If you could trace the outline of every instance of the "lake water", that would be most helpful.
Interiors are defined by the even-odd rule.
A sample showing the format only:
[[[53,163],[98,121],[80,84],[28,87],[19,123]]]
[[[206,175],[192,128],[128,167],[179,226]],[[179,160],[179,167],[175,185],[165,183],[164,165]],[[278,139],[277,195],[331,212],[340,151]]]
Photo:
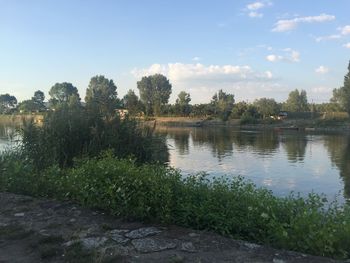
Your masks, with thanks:
[[[319,193],[325,193],[328,197],[333,198],[338,194],[340,202],[350,198],[350,134],[322,134],[298,132],[252,131],[245,131],[228,128],[207,128],[183,128],[163,127],[156,131],[166,137],[169,150],[169,165],[181,169],[184,175],[205,171],[211,176],[227,176],[228,178],[240,175],[252,181],[257,185],[266,187],[272,190],[276,195],[283,196],[287,195],[292,191],[299,192],[304,196],[312,191]],[[10,144],[10,139],[16,127],[9,125],[0,124],[0,151]]]
[[[225,176],[229,177],[241,175],[252,181],[257,185],[266,187],[272,190],[276,195],[283,196],[287,195],[292,191],[299,192],[304,196],[313,191],[317,193],[324,193],[331,199],[337,195],[341,202],[350,197],[350,136],[346,134],[325,134],[307,133],[295,131],[282,132],[270,131],[245,131],[228,128],[168,128],[162,128],[157,132],[166,135],[170,156],[170,165],[181,169],[184,174],[190,174],[205,170],[211,176]]]

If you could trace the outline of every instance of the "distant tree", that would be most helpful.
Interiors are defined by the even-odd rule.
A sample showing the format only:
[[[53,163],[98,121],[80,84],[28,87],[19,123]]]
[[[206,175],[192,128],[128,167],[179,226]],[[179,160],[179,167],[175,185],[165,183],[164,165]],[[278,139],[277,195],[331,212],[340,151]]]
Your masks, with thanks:
[[[331,102],[339,104],[341,108],[350,114],[350,63],[349,61],[348,72],[344,78],[344,83],[343,87],[338,88],[333,90],[333,97],[331,100]]]
[[[307,94],[305,90],[301,90],[300,93],[298,89],[295,89],[295,90],[289,93],[289,96],[287,100],[284,104],[283,106],[283,110],[293,112],[304,112],[309,110],[308,107]]]
[[[181,91],[178,95],[178,99],[177,97],[175,105],[176,111],[176,113],[181,115],[183,116],[187,116],[190,114],[191,108],[190,103],[191,99],[190,94],[185,92],[186,91]]]
[[[0,95],[0,113],[3,114],[9,113],[16,107],[17,101],[16,97],[11,95],[7,93],[8,94],[4,94]]]
[[[144,103],[147,115],[159,115],[161,111],[161,106],[168,103],[169,98],[172,91],[172,86],[169,81],[166,77],[160,74],[154,74],[156,75],[142,77],[142,79],[137,82],[137,88],[139,89],[141,101]]]
[[[23,113],[24,112],[36,112],[37,110],[37,106],[33,100],[32,99],[30,100],[25,100],[19,103],[17,107],[19,111]]]
[[[42,111],[46,109],[44,102],[45,98],[44,92],[43,92],[39,90],[38,90],[34,93],[34,97],[33,95],[32,100],[35,106],[36,106],[36,110],[38,111]]]
[[[138,97],[133,90],[130,89],[127,94],[123,97],[122,102],[123,106],[127,109],[130,115],[135,115],[140,112],[142,111],[142,106],[140,101]]]
[[[226,120],[228,119],[233,109],[234,103],[235,102],[233,94],[225,93],[224,91],[220,90],[212,97],[211,105],[212,104],[213,105],[215,114],[219,116],[221,119]]]
[[[91,109],[98,110],[101,114],[105,116],[109,116],[113,115],[118,105],[117,92],[117,88],[113,81],[108,79],[101,75],[91,78],[89,85],[86,91],[86,96],[85,98],[86,106]]]
[[[50,103],[55,107],[63,103],[68,103],[73,100],[72,97],[74,97],[74,101],[79,101],[80,104],[80,97],[78,91],[78,89],[70,83],[64,82],[62,83],[57,83],[50,89],[49,94],[51,96]]]
[[[236,103],[232,111],[232,116],[230,117],[238,119],[243,115],[243,113],[247,111],[248,107],[248,103],[243,101]]]
[[[270,116],[272,116],[277,115],[280,110],[278,103],[273,99],[271,98],[262,98],[255,101],[254,104],[256,107],[258,112],[264,119]]]

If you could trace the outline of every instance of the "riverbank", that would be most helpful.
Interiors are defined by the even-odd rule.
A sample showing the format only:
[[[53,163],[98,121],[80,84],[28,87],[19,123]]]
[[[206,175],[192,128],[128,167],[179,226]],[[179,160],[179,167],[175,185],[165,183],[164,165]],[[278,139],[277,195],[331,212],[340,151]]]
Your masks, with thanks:
[[[295,130],[305,131],[328,132],[336,131],[345,132],[350,132],[350,121],[327,119],[289,119],[277,121],[263,122],[255,124],[246,124],[242,125],[239,119],[234,119],[226,121],[223,121],[219,119],[192,118],[188,117],[156,117],[151,120],[143,121],[144,124],[148,126],[155,127],[157,126],[164,127],[230,127],[239,129],[252,130],[256,130],[273,129],[278,130],[289,129],[293,128]]]
[[[67,262],[158,262],[272,262],[293,262],[297,263],[308,262],[340,262],[335,260],[282,250],[277,250],[269,247],[223,237],[214,233],[178,227],[149,224],[143,224],[139,222],[128,222],[113,216],[105,215],[103,211],[87,209],[71,202],[60,202],[50,199],[39,199],[26,196],[0,192],[0,262],[6,263]]]

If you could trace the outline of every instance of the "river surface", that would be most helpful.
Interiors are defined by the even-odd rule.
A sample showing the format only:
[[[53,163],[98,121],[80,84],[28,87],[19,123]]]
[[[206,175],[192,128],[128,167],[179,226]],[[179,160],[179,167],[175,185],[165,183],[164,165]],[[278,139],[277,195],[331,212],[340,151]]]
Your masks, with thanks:
[[[342,202],[350,197],[350,135],[342,133],[334,134],[322,134],[293,131],[284,132],[268,131],[245,131],[228,128],[173,128],[161,128],[158,132],[166,136],[169,148],[170,158],[169,162],[171,166],[181,169],[184,174],[191,174],[201,171],[205,171],[211,176],[222,176],[231,177],[240,175],[252,181],[257,185],[266,187],[279,196],[287,196],[291,191],[299,192],[304,196],[311,192],[324,193],[331,199],[338,195],[338,201]]]
[[[325,193],[331,200],[337,195],[340,202],[350,198],[350,135],[342,133],[325,134],[297,132],[255,131],[245,131],[229,128],[208,127],[204,128],[193,128],[163,127],[156,131],[166,137],[169,153],[169,165],[181,169],[184,176],[204,171],[211,177],[216,176],[224,176],[230,178],[240,175],[252,181],[257,185],[266,187],[279,196],[287,196],[291,191],[299,192],[304,196],[313,191],[317,193]],[[13,144],[11,140],[15,126],[0,124],[0,151]]]

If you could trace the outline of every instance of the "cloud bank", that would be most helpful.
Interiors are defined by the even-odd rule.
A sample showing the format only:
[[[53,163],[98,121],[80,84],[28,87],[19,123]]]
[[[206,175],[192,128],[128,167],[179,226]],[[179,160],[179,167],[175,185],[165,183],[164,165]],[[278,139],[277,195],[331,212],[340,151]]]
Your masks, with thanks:
[[[190,92],[193,103],[197,103],[208,102],[213,95],[217,90],[222,89],[228,92],[235,94],[236,98],[251,100],[258,97],[267,96],[265,92],[273,92],[276,88],[280,88],[275,79],[271,71],[265,71],[261,72],[253,70],[250,66],[226,65],[205,65],[198,63],[194,64],[174,63],[166,64],[154,64],[146,68],[141,69],[137,68],[133,69],[131,73],[135,78],[140,79],[141,77],[159,73],[168,77],[173,86],[173,91],[172,100],[174,100],[178,93],[183,90]]]

